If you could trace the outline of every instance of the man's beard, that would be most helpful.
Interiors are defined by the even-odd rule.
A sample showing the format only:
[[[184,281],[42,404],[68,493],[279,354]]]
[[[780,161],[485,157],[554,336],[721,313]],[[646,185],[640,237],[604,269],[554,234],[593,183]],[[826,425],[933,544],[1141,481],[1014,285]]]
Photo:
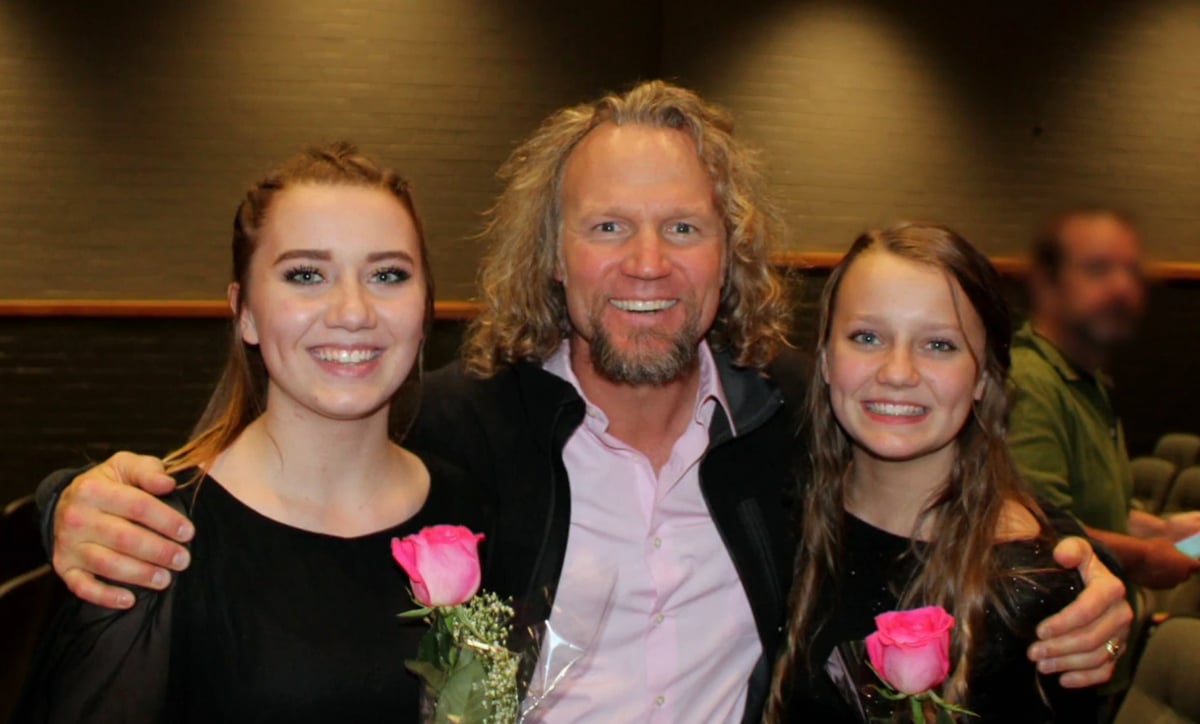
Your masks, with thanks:
[[[1086,317],[1078,318],[1067,325],[1090,345],[1104,349],[1118,346],[1132,339],[1136,332],[1137,325],[1141,315],[1135,306],[1119,303],[1109,305]]]
[[[634,330],[629,340],[634,348],[630,353],[618,348],[600,321],[600,314],[592,313],[589,322],[592,334],[589,340],[591,361],[595,370],[609,381],[620,384],[662,386],[679,379],[698,364],[698,347],[701,337],[697,312],[693,309],[689,313],[682,328],[673,335],[650,329]],[[666,350],[647,349],[641,344],[642,340],[667,344]]]

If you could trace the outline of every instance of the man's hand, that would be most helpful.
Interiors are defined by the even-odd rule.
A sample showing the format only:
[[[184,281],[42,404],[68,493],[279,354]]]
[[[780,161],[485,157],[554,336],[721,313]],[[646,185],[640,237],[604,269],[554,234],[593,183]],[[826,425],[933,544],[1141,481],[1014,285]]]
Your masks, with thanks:
[[[154,496],[168,494],[176,486],[173,478],[166,474],[161,460],[120,451],[105,462],[76,477],[61,494],[54,512],[53,567],[71,591],[80,598],[97,605],[110,608],[128,608],[134,604],[134,596],[129,590],[101,582],[96,575],[115,582],[162,590],[171,582],[168,570],[182,571],[191,563],[187,550],[169,539],[186,543],[195,532],[187,518]]]
[[[1144,553],[1141,565],[1136,569],[1137,575],[1133,577],[1136,582],[1152,589],[1164,590],[1172,588],[1187,580],[1190,576],[1200,571],[1200,562],[1180,552],[1170,539],[1164,537],[1143,540]]]
[[[1054,552],[1056,561],[1066,568],[1077,568],[1084,582],[1085,589],[1074,602],[1055,615],[1042,622],[1038,628],[1039,641],[1030,647],[1029,656],[1043,673],[1064,673],[1059,682],[1066,688],[1081,688],[1106,682],[1111,678],[1115,663],[1104,647],[1109,640],[1126,644],[1133,613],[1125,598],[1125,586],[1096,557],[1089,543],[1081,538],[1069,538],[1059,543]]]

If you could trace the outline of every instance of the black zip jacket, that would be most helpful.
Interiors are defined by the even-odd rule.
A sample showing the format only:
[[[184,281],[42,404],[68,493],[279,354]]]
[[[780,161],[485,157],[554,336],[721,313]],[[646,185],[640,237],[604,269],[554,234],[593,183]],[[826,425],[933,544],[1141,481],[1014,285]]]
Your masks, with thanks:
[[[564,445],[585,418],[585,403],[570,384],[532,363],[519,363],[486,380],[470,377],[457,362],[425,377],[420,413],[405,444],[454,462],[477,481],[492,521],[484,573],[484,586],[516,601],[518,644],[524,631],[548,618],[562,570],[570,522],[570,480],[561,458]],[[700,466],[700,487],[711,514],[745,588],[764,652],[751,677],[745,721],[758,721],[769,687],[771,670],[784,622],[795,547],[793,510],[798,471],[806,469],[799,423],[810,366],[806,357],[789,350],[765,372],[734,367],[726,354],[715,353],[716,366],[730,410],[728,418],[719,405],[710,425],[708,450]]]

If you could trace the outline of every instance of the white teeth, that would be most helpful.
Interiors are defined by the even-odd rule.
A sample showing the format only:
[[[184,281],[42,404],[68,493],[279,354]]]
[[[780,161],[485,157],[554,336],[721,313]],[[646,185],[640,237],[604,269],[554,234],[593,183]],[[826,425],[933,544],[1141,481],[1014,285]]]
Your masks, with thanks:
[[[928,408],[917,405],[897,403],[888,403],[870,402],[865,404],[866,409],[875,414],[890,416],[920,416],[928,413]]]
[[[668,309],[676,305],[679,300],[619,300],[613,299],[611,304],[621,310],[632,312],[656,312]]]
[[[341,364],[357,364],[375,359],[380,355],[380,350],[369,350],[357,349],[351,350],[341,349],[319,348],[314,352],[318,359],[329,362],[335,362]]]

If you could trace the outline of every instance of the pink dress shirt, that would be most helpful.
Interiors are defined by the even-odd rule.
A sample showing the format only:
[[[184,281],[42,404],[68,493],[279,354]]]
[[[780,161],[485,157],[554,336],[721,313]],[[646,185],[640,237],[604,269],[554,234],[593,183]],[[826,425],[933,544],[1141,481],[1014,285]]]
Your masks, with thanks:
[[[701,494],[699,468],[708,448],[708,426],[718,405],[728,410],[710,348],[700,344],[700,382],[693,418],[658,475],[645,456],[608,434],[607,416],[586,399],[570,366],[568,345],[564,343],[543,368],[575,386],[586,403],[585,421],[566,442],[563,455],[571,490],[570,527],[563,568],[550,624],[570,641],[595,635],[585,656],[550,696],[536,719],[554,723],[675,722],[693,724],[742,721],[749,677],[762,651],[750,605],[732,561]]]

